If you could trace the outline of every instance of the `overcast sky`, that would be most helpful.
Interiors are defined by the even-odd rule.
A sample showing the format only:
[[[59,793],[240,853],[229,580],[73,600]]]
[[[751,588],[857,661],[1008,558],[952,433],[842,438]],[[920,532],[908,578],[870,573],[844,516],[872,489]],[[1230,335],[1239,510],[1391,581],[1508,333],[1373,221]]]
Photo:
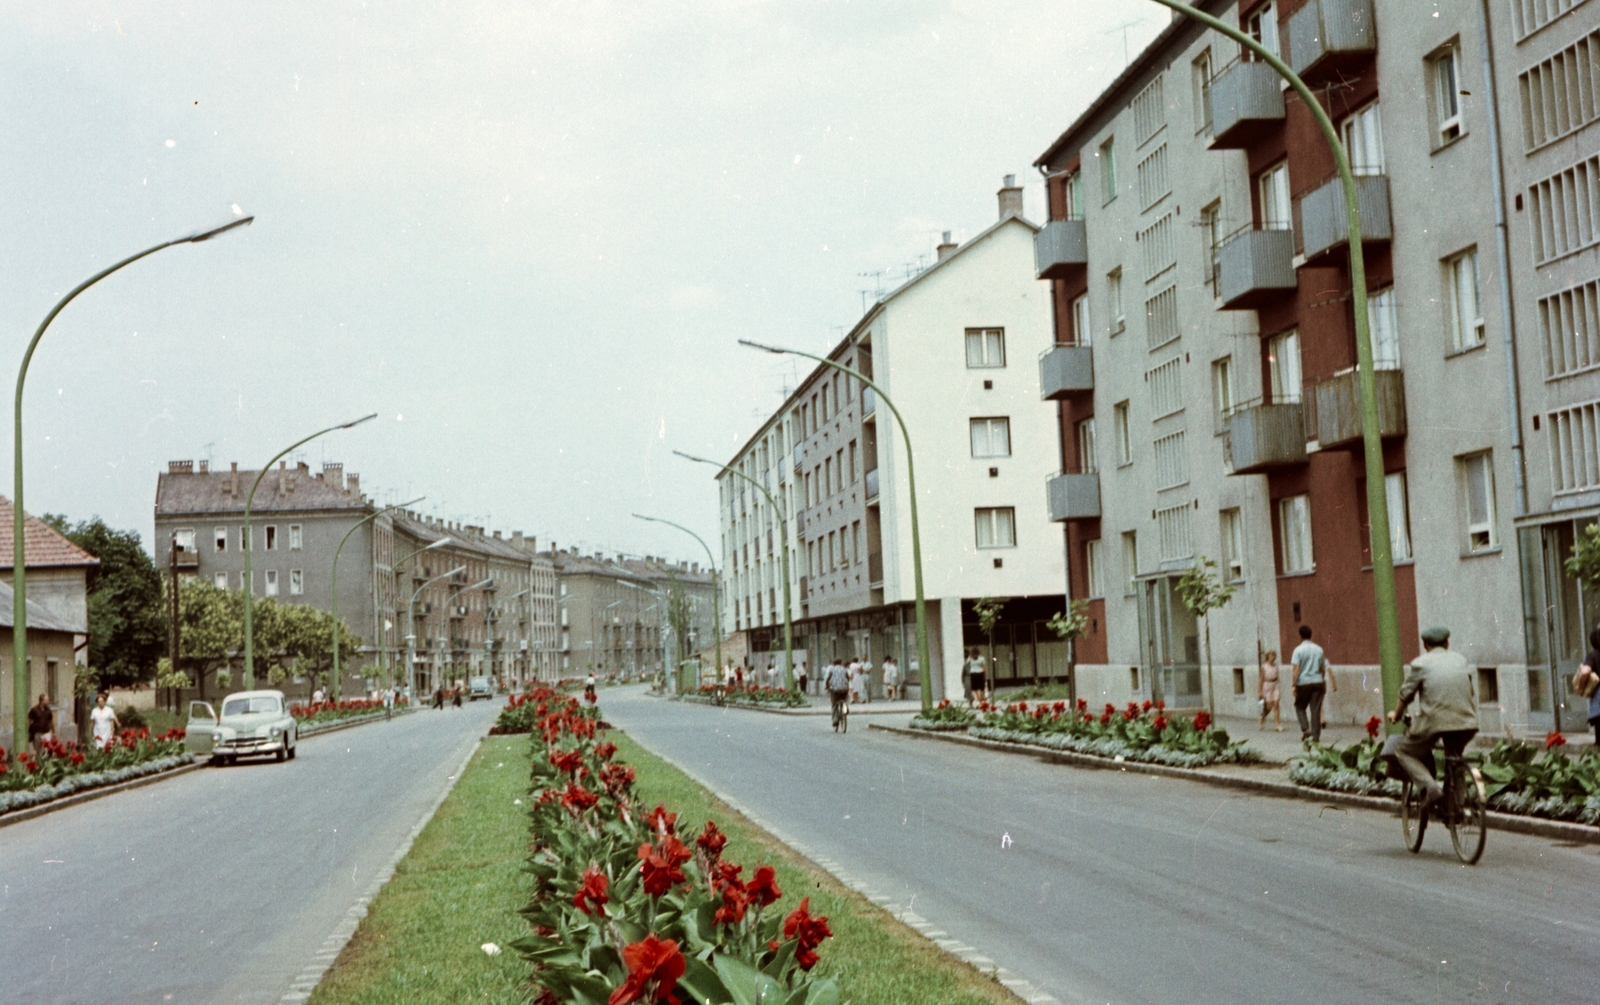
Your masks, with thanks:
[[[1123,66],[1169,17],[1149,0],[613,3],[609,2],[1,3],[0,331],[13,366],[54,301],[97,270],[144,247],[252,212],[256,224],[213,243],[168,248],[92,288],[55,320],[32,363],[24,407],[28,511],[102,517],[149,540],[156,476],[172,458],[255,468],[304,434],[373,411],[381,418],[307,446],[305,461],[341,460],[381,502],[427,495],[422,511],[592,549],[700,558],[681,533],[629,519],[632,511],[661,515],[715,538],[714,472],[670,456],[673,448],[727,459],[776,405],[799,370],[734,344],[745,335],[816,351],[834,343],[862,314],[862,289],[891,285],[950,228],[960,240],[992,223],[1002,175],[1024,181],[1028,217],[1043,217],[1042,188],[1031,163]]]

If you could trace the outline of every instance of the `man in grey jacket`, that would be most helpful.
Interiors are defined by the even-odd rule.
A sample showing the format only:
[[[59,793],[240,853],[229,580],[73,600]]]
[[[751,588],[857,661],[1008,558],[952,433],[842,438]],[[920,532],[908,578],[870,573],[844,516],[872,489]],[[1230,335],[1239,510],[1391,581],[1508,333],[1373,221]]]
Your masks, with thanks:
[[[1415,703],[1405,737],[1396,748],[1395,757],[1416,783],[1426,790],[1424,807],[1434,802],[1442,795],[1442,785],[1435,779],[1432,767],[1434,745],[1442,739],[1448,755],[1459,756],[1478,731],[1478,713],[1472,670],[1465,658],[1448,649],[1449,629],[1440,627],[1426,629],[1421,636],[1426,651],[1409,665],[1400,690],[1396,708],[1387,715],[1391,722],[1399,721],[1409,706]]]

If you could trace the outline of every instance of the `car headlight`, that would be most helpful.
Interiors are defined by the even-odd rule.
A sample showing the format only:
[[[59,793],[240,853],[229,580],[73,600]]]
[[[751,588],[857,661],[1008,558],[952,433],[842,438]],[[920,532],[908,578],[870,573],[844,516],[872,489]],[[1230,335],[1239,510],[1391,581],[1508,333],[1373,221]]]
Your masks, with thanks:
[[[212,739],[214,743],[220,743],[224,741],[225,737],[221,731],[212,733]]]

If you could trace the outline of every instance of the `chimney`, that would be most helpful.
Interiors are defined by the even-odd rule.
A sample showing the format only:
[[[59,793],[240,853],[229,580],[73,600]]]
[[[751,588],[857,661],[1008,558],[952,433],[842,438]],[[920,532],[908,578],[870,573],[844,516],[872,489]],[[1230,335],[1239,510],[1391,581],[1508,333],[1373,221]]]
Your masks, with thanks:
[[[193,461],[169,461],[169,474],[189,474],[193,472]]]
[[[208,473],[209,467],[209,460],[200,460],[198,463],[198,470],[200,474],[204,474]]]
[[[339,490],[343,491],[345,487],[342,462],[323,462],[322,469],[325,480],[332,481]]]
[[[310,470],[309,464],[302,460],[297,463],[297,471],[305,474],[309,474]]]
[[[493,533],[493,538],[496,540],[502,540],[502,532],[499,530],[494,530]]]
[[[358,474],[352,473],[346,477],[347,491],[353,495],[360,495],[359,489],[360,479]]]
[[[998,191],[999,211],[999,216],[1002,221],[1011,216],[1021,217],[1023,213],[1023,189],[1015,184],[1015,175],[1005,175],[1003,187]]]
[[[231,463],[231,474],[229,488],[230,495],[236,498],[239,493],[238,465],[236,461]]]
[[[952,232],[948,230],[943,232],[942,241],[936,248],[937,258],[937,262],[942,262],[952,255],[960,246],[952,241]]]
[[[520,530],[512,531],[511,544],[520,550],[527,550],[528,542],[525,541],[524,534]]]

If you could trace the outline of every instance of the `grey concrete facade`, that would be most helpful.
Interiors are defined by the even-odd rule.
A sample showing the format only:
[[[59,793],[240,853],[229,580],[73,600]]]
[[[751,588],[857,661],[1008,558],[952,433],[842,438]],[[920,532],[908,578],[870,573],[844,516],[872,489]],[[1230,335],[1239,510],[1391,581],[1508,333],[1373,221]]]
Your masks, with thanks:
[[[540,556],[554,567],[557,590],[555,602],[558,630],[556,676],[561,677],[651,675],[678,660],[688,658],[715,636],[714,599],[717,584],[713,574],[692,562],[672,562],[656,556],[582,555],[573,550],[554,549]],[[674,639],[667,614],[671,591],[682,590],[689,604],[688,639]]]

